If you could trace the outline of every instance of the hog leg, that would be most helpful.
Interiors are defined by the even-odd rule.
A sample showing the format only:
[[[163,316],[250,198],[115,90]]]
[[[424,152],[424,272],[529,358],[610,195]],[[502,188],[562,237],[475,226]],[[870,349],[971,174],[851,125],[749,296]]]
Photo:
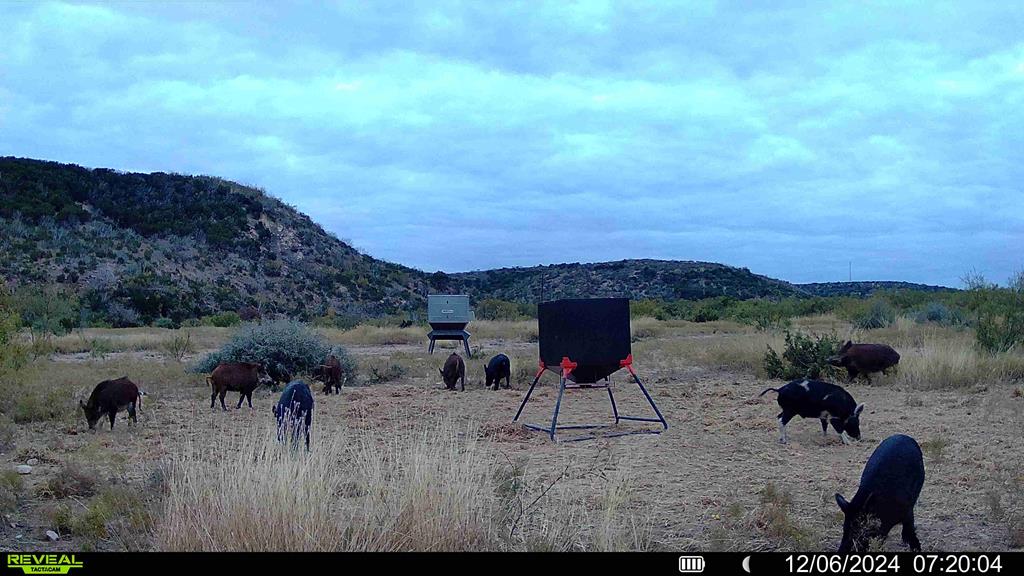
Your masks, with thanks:
[[[913,511],[912,509],[903,521],[902,536],[903,541],[912,551],[919,552],[921,549],[920,542],[917,536],[914,521]]]
[[[116,417],[116,409],[108,411],[108,415],[110,423],[110,427],[111,431],[113,430]]]
[[[779,416],[779,428],[780,434],[779,443],[786,444],[788,440],[788,437],[786,431],[786,426],[792,419],[796,414],[783,411]]]
[[[224,411],[226,411],[225,399],[226,393],[226,388],[222,390],[221,390],[219,394],[220,403],[221,403],[223,412]]]

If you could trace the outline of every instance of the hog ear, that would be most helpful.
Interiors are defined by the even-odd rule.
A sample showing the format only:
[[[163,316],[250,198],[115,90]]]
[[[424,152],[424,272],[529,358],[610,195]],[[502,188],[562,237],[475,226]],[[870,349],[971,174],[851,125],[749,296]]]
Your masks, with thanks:
[[[852,347],[852,341],[850,340],[848,340],[844,343],[843,348],[844,350],[849,348]]]
[[[854,411],[854,416],[859,416],[860,414],[863,410],[865,405],[862,403],[858,405],[857,405]]]
[[[80,399],[79,402],[79,404],[80,408],[84,409],[86,408],[86,404],[85,401]]]
[[[845,513],[848,511],[849,504],[845,498],[840,494],[836,492],[835,497],[838,507]]]
[[[439,373],[443,376],[444,376],[444,373],[442,369],[439,369]]]

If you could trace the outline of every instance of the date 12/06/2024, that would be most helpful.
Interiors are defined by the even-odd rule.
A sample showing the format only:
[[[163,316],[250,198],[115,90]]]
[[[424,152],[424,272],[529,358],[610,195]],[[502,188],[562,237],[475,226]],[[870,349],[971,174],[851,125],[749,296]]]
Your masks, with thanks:
[[[801,555],[788,555],[785,560],[789,572],[793,574],[814,573],[827,573],[898,574],[902,573],[925,574],[998,574],[1002,572],[1002,559],[1000,555],[975,554],[915,554],[910,559],[906,556],[885,554],[847,555]]]

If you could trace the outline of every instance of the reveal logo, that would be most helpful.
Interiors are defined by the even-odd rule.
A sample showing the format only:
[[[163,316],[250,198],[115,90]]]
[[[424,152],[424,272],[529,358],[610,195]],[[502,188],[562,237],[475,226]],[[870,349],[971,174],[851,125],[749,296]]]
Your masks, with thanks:
[[[11,569],[22,569],[24,574],[68,574],[71,568],[81,568],[83,563],[75,558],[75,554],[7,554],[7,566]]]

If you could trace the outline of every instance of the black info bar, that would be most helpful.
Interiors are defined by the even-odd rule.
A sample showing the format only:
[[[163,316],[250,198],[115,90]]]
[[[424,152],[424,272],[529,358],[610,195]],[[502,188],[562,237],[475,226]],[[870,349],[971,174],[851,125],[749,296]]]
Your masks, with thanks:
[[[85,575],[135,572],[140,573],[221,569],[233,573],[251,569],[263,573],[269,572],[294,574],[347,571],[406,571],[410,573],[457,570],[502,571],[512,568],[518,571],[537,570],[579,574],[604,574],[615,571],[661,574],[893,574],[1021,574],[1024,569],[1024,552],[964,553],[880,553],[858,554],[804,553],[679,553],[661,552],[639,553],[503,553],[497,552],[387,553],[196,553],[171,552],[137,553],[57,553],[7,552],[6,557],[8,573]]]

